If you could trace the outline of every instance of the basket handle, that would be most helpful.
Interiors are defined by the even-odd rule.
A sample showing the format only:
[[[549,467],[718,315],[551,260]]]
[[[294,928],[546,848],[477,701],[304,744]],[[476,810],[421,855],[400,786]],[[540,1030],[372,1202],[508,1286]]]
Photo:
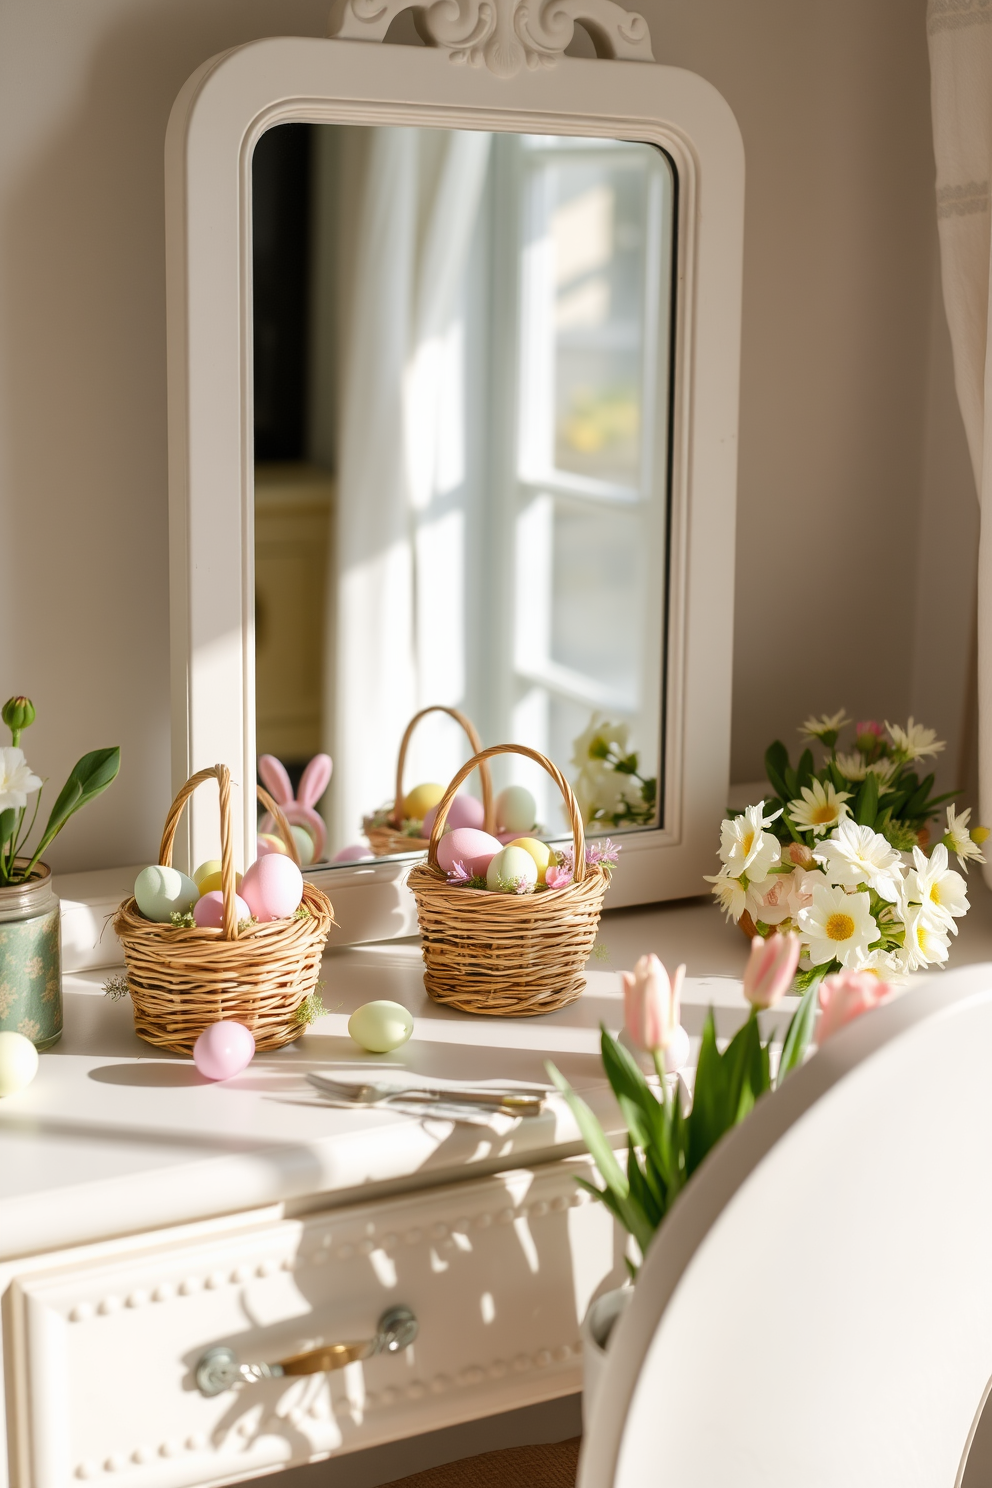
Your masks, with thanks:
[[[472,767],[478,762],[482,788],[482,799],[484,811],[484,829],[492,833],[495,825],[491,775],[483,753],[481,739],[472,721],[456,709],[442,705],[431,705],[414,715],[407,727],[402,738],[398,758],[396,791],[390,824],[397,830],[403,825],[399,814],[403,797],[403,779],[406,756],[412,734],[419,721],[432,712],[443,712],[455,720],[467,735],[474,756]],[[471,770],[465,770],[459,776],[459,783],[463,782]]]
[[[586,876],[584,829],[581,814],[570,784],[555,764],[540,752],[528,746],[515,744],[504,744],[490,747],[479,752],[458,771],[448,786],[438,807],[431,835],[427,864],[434,868],[437,864],[437,848],[444,829],[448,811],[460,785],[477,765],[481,773],[487,769],[486,761],[497,756],[510,753],[527,757],[542,767],[549,774],[561,793],[570,819],[573,841],[573,881],[580,884]]]
[[[192,775],[177,793],[166,819],[159,851],[159,865],[171,867],[175,834],[186,803],[198,786],[211,778],[216,778],[219,789],[221,852],[221,870],[223,905],[222,937],[226,940],[238,939],[235,898],[236,888],[233,848],[230,791],[230,771],[226,765],[218,764]],[[285,816],[267,794],[259,788],[259,795],[275,819],[294,861],[299,865],[298,852]]]

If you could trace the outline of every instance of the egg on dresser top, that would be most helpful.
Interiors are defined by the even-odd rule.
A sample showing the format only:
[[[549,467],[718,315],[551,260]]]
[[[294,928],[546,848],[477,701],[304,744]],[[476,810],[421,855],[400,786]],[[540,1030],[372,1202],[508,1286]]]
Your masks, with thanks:
[[[348,1031],[353,1040],[366,1050],[373,1053],[385,1053],[394,1050],[409,1040],[414,1027],[412,1015],[403,1005],[387,1000],[378,1000],[360,1006],[349,1018]]]
[[[159,923],[169,923],[173,913],[184,914],[192,909],[199,897],[199,889],[192,879],[173,868],[160,865],[151,865],[140,872],[134,884],[134,898],[142,915],[147,919]]]
[[[471,876],[485,876],[492,858],[502,850],[502,845],[496,838],[481,830],[465,827],[443,834],[438,844],[437,861],[444,873],[450,872],[456,862],[460,862]]]
[[[39,1065],[39,1057],[34,1045],[28,1038],[17,1031],[0,1031],[0,1098],[14,1094],[28,1086],[36,1075]]]
[[[303,893],[303,879],[299,867],[287,856],[273,853],[259,858],[246,870],[241,889],[241,896],[256,919],[262,923],[291,917],[300,904]]]
[[[444,831],[451,831],[462,827],[480,829],[484,828],[484,810],[481,801],[472,796],[459,794],[452,801],[445,820]],[[423,820],[423,836],[430,837],[437,814],[438,807],[434,806],[427,813]]]

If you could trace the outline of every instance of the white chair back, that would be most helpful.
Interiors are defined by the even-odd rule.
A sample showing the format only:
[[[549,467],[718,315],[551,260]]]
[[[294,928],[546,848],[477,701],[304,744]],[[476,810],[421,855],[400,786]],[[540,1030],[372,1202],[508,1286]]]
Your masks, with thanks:
[[[992,1375],[992,965],[934,976],[840,1032],[716,1149],[665,1222],[641,1269],[634,1301],[617,1326],[583,1448],[577,1488],[966,1488],[988,1481],[964,1466]]]

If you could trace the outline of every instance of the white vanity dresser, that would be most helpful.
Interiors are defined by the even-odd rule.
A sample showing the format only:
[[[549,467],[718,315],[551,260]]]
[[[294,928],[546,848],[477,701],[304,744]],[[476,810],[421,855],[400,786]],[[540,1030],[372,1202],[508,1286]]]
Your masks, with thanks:
[[[616,1130],[599,1062],[598,1023],[620,1027],[622,1002],[615,970],[649,947],[714,974],[689,978],[684,1023],[696,1033],[705,1003],[716,1001],[728,1031],[744,1007],[734,978],[744,946],[709,903],[607,915],[600,936],[606,959],[591,964],[584,996],[559,1014],[525,1020],[471,1018],[438,1008],[424,996],[419,947],[408,940],[329,952],[323,999],[333,1010],[286,1051],[258,1056],[243,1075],[217,1086],[202,1081],[189,1061],[162,1055],[134,1037],[129,1006],[103,996],[104,969],[66,976],[66,1031],[29,1088],[0,1107],[0,1282],[10,1481],[14,1488],[57,1488],[88,1479],[159,1488],[233,1480],[575,1394],[581,1387],[580,1321],[592,1295],[624,1277],[622,1241],[606,1211],[580,1193],[573,1179],[589,1169],[568,1110],[554,1097],[542,1117],[481,1127],[326,1107],[305,1080],[307,1070],[391,1064],[428,1076],[545,1082],[544,1059],[552,1058]],[[384,1312],[409,1307],[419,1324],[414,1344],[327,1372],[265,1380],[206,1396],[197,1388],[197,1368],[208,1349],[230,1347],[239,1364],[274,1362],[317,1346],[368,1340]],[[394,1055],[365,1056],[346,1034],[350,1009],[382,994],[406,1003],[417,1019],[412,1041]]]

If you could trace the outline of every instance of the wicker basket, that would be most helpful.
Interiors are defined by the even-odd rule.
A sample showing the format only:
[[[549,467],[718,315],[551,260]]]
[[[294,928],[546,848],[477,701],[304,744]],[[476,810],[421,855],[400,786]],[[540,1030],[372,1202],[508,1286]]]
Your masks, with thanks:
[[[403,735],[398,756],[396,791],[388,822],[375,826],[373,817],[369,816],[363,820],[363,830],[375,857],[426,851],[430,845],[428,839],[408,835],[401,832],[402,822],[399,813],[404,798],[403,779],[407,750],[414,730],[421,719],[433,712],[442,712],[453,718],[462,728],[468,737],[473,754],[478,755],[482,748],[481,740],[471,720],[456,709],[440,705],[433,705],[420,711],[412,718]],[[491,778],[487,763],[480,765],[485,831],[494,832],[494,813]]]
[[[585,984],[584,968],[594,945],[609,877],[605,867],[586,865],[583,823],[571,787],[556,766],[539,752],[523,745],[499,745],[480,752],[455,775],[439,805],[431,837],[427,864],[415,864],[407,879],[417,903],[425,967],[424,984],[431,999],[461,1011],[494,1016],[533,1016],[555,1011],[578,998]],[[459,786],[474,767],[506,752],[522,755],[541,765],[556,783],[566,804],[573,835],[575,868],[573,882],[565,888],[540,890],[525,896],[450,885],[437,864],[437,850],[449,806]]]
[[[170,867],[177,824],[190,794],[204,781],[215,778],[219,786],[224,923],[222,928],[178,928],[144,919],[132,896],[119,907],[113,926],[123,947],[137,1035],[148,1043],[176,1052],[190,1054],[198,1035],[214,1022],[231,1018],[252,1030],[258,1051],[273,1050],[294,1041],[304,1031],[297,1012],[316,987],[325,940],[334,919],[329,899],[309,883],[304,884],[303,903],[310,916],[251,925],[239,932],[236,918],[229,770],[218,764],[192,776],[177,794],[167,817],[160,848],[159,864]],[[261,787],[258,796],[274,817],[291,853],[294,840],[281,810]]]

